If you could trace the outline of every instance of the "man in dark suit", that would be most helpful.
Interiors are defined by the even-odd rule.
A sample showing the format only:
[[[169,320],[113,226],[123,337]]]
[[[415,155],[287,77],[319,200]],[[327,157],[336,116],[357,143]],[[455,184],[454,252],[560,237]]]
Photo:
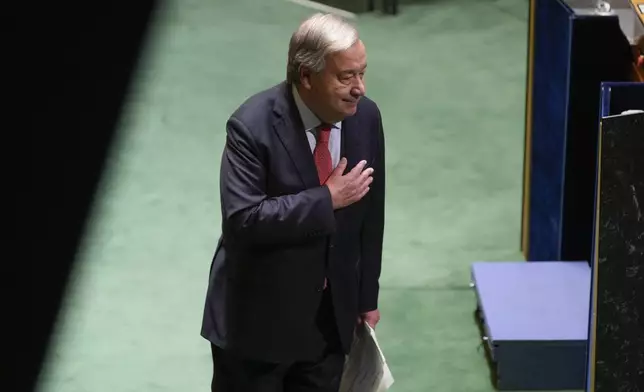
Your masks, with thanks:
[[[379,320],[378,300],[384,220],[385,192],[385,145],[380,111],[374,102],[365,97],[366,50],[354,27],[336,16],[317,14],[302,23],[290,40],[286,81],[248,98],[227,121],[227,137],[221,165],[220,183],[222,218],[222,233],[213,259],[201,333],[211,343],[214,367],[212,390],[219,392],[255,391],[334,392],[338,390],[345,359],[350,350],[356,326],[365,321],[374,328]]]

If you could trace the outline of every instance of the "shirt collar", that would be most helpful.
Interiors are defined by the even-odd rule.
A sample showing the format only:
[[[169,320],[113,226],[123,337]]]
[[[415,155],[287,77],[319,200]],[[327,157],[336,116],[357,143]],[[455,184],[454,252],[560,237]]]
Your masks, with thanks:
[[[321,123],[319,119],[305,104],[298,93],[297,89],[294,84],[292,87],[294,99],[300,115],[303,124],[306,132],[307,131],[313,130],[318,127]],[[332,125],[336,128],[341,128],[341,122],[338,122]]]

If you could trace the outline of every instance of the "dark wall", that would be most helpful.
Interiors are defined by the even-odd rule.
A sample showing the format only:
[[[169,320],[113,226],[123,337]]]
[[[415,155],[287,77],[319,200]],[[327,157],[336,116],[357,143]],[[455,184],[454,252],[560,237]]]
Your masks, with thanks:
[[[579,17],[574,24],[574,35],[580,38],[571,44],[571,67],[575,72],[571,75],[568,114],[567,161],[564,205],[562,255],[565,260],[592,260],[592,242],[594,230],[594,197],[596,182],[597,152],[601,105],[601,83],[608,81],[630,81],[632,66],[632,58],[630,46],[620,27],[618,18],[592,17]]]
[[[3,121],[4,146],[11,155],[9,166],[4,166],[11,175],[12,185],[3,187],[14,194],[13,203],[7,204],[13,217],[18,241],[12,241],[15,252],[3,258],[3,264],[11,266],[12,274],[2,276],[11,283],[12,291],[8,298],[16,311],[11,317],[3,316],[3,323],[13,331],[4,336],[9,342],[10,350],[3,349],[3,357],[10,360],[3,366],[3,381],[1,389],[21,392],[33,390],[43,361],[86,220],[103,168],[103,164],[145,36],[147,27],[157,2],[152,0],[126,2],[21,2],[22,8],[9,11],[4,15],[10,19],[10,33],[4,37],[10,48],[5,47],[3,62],[10,66],[3,91],[11,106],[2,112],[12,119]]]

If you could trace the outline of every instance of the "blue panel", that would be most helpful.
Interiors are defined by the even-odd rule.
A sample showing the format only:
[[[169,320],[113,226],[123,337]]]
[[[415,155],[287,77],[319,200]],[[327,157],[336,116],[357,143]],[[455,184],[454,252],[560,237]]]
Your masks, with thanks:
[[[559,0],[536,0],[536,9],[534,47],[532,151],[532,162],[530,209],[529,246],[528,261],[561,260],[561,243],[562,213],[566,140],[569,73],[570,68],[571,10]]]

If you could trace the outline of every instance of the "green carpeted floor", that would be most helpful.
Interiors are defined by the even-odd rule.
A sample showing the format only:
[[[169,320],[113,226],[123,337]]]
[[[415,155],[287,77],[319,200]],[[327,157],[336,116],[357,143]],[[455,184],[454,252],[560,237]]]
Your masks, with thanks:
[[[198,335],[210,261],[219,231],[218,171],[226,118],[249,95],[284,78],[287,43],[293,28],[312,11],[282,0],[174,0],[159,11],[110,162],[76,268],[42,382],[41,392],[89,392],[208,391],[211,374],[209,345]],[[404,5],[399,16],[362,15],[357,22],[369,54],[368,95],[380,104],[386,126],[388,154],[387,224],[381,299],[382,321],[377,331],[396,380],[393,392],[484,392],[493,390],[473,319],[474,297],[468,286],[470,262],[481,260],[520,260],[519,247],[527,27],[527,1],[507,0],[472,1],[438,0]]]

